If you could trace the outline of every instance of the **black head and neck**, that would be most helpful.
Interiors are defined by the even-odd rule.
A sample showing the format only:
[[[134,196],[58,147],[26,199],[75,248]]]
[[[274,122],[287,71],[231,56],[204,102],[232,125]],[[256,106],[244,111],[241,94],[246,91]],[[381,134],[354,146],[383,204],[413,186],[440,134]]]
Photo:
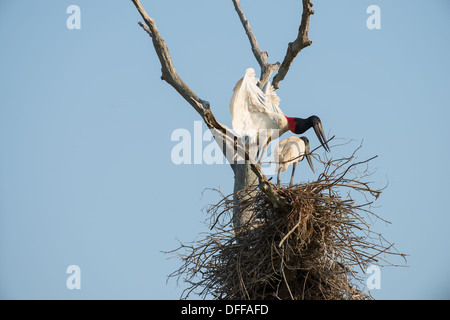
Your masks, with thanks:
[[[319,119],[320,122],[319,118],[315,116],[311,116],[311,117],[304,119],[302,118],[286,117],[287,118],[290,131],[296,134],[302,134],[314,126],[315,119]]]
[[[304,119],[303,118],[285,117],[287,118],[290,131],[296,134],[302,134],[311,128],[313,128],[320,142],[326,151],[330,151],[328,146],[326,142],[325,136],[321,122],[320,118],[314,115]]]

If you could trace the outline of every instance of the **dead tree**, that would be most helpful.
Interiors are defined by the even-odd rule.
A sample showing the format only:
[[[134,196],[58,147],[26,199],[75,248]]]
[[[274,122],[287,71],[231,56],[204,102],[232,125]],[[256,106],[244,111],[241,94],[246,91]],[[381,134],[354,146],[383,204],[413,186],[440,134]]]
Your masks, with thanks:
[[[139,22],[140,26],[145,30],[152,39],[153,45],[161,64],[161,79],[168,83],[187,101],[202,118],[207,127],[214,133],[214,137],[224,153],[231,148],[245,155],[246,163],[238,163],[232,159],[227,159],[234,173],[234,192],[236,201],[240,201],[240,197],[245,198],[253,196],[252,194],[244,193],[240,196],[240,192],[256,185],[265,193],[275,207],[282,210],[287,208],[287,204],[282,196],[275,191],[264,174],[259,164],[249,161],[250,157],[247,150],[243,149],[238,137],[231,135],[229,130],[215,118],[208,101],[204,100],[197,96],[181,78],[176,71],[167,46],[159,32],[154,21],[146,12],[139,0],[132,0],[143,19],[145,23]],[[285,77],[293,61],[300,51],[313,43],[308,37],[310,17],[313,13],[311,0],[303,0],[303,10],[297,38],[288,44],[286,55],[282,63],[277,62],[273,64],[267,61],[268,53],[260,49],[255,36],[238,0],[232,0],[233,4],[250,42],[252,51],[261,69],[259,86],[262,87],[269,79],[273,73],[277,71],[273,79],[273,87],[278,89],[280,83]],[[235,226],[239,227],[247,224],[251,219],[254,213],[243,210],[234,218]]]
[[[405,256],[400,253],[378,233],[374,233],[361,215],[376,216],[369,209],[372,203],[371,197],[377,199],[381,191],[372,188],[362,179],[370,175],[366,169],[359,175],[349,177],[353,169],[366,165],[371,159],[354,163],[355,153],[348,158],[319,160],[325,167],[316,181],[289,188],[279,188],[269,182],[258,163],[252,161],[251,152],[240,139],[215,118],[209,102],[197,96],[177,74],[167,46],[159,32],[153,19],[146,13],[139,0],[132,0],[144,21],[138,23],[150,36],[161,65],[161,79],[170,84],[199,114],[219,145],[234,172],[234,191],[208,210],[212,220],[211,227],[215,232],[206,234],[205,238],[188,246],[183,244],[172,252],[185,251],[179,255],[184,264],[170,276],[183,277],[190,286],[184,294],[184,298],[195,291],[202,296],[213,296],[220,299],[366,299],[371,297],[354,285],[354,281],[359,279],[353,268],[357,267],[362,270],[369,264],[383,262],[393,266],[382,255]],[[268,63],[268,53],[260,48],[255,36],[238,0],[231,0],[247,35],[254,55],[261,69],[258,85],[262,88],[274,73],[272,84],[276,90],[286,76],[294,59],[305,48],[313,44],[308,35],[311,16],[313,13],[311,0],[302,0],[303,8],[297,38],[289,43],[282,63]],[[361,193],[366,201],[359,205],[349,194],[355,191]],[[242,154],[244,162],[237,161],[233,154]],[[342,196],[340,191],[344,191],[349,197]],[[232,223],[227,219],[232,212]]]

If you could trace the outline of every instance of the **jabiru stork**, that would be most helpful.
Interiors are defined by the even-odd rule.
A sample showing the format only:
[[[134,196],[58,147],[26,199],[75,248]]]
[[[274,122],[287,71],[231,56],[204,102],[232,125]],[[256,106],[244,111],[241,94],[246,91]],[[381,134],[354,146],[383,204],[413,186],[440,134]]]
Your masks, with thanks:
[[[233,130],[238,134],[244,137],[255,138],[257,139],[262,131],[268,137],[272,137],[273,130],[278,130],[278,137],[288,131],[298,134],[302,134],[311,128],[313,128],[318,139],[326,151],[330,152],[325,136],[322,124],[320,118],[315,115],[313,115],[305,119],[296,117],[286,117],[279,107],[280,100],[271,84],[268,81],[261,91],[257,84],[259,80],[255,76],[255,70],[252,68],[248,68],[243,78],[239,80],[234,88],[232,98],[230,104],[230,110],[232,121]],[[270,142],[270,138],[262,144],[262,150],[261,157]]]
[[[306,157],[307,160],[311,169],[314,173],[314,168],[310,154],[309,141],[306,137],[291,136],[279,142],[275,149],[274,154],[274,158],[277,164],[276,170],[277,174],[277,185],[280,186],[280,175],[281,171],[287,171],[288,166],[292,164],[292,172],[289,186],[291,187],[293,184],[293,179],[297,163],[301,161]]]

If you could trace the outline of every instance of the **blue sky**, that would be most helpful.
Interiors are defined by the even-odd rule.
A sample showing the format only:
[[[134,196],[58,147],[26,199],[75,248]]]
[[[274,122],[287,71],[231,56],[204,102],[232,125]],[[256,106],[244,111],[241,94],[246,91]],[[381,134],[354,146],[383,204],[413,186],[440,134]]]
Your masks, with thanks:
[[[171,160],[171,151],[175,144],[170,138],[174,129],[185,128],[192,132],[198,115],[168,84],[160,80],[160,66],[149,37],[136,24],[141,19],[131,1],[61,1],[1,0],[0,5],[0,239],[0,299],[178,299],[185,285],[172,280],[166,283],[167,275],[180,264],[161,252],[177,248],[177,239],[188,243],[206,228],[204,206],[219,199],[213,192],[202,193],[205,188],[219,188],[226,194],[233,192],[233,174],[228,165],[174,165]],[[447,167],[450,155],[448,126],[450,93],[450,18],[450,5],[447,0],[417,1],[354,0],[338,1],[313,1],[315,14],[311,19],[310,35],[313,45],[300,53],[278,91],[283,111],[292,116],[319,115],[328,135],[355,140],[349,147],[333,148],[333,158],[343,155],[364,140],[359,160],[379,155],[372,165],[377,171],[372,178],[375,186],[389,185],[378,201],[376,213],[393,224],[376,223],[375,229],[396,245],[398,250],[408,254],[408,268],[382,268],[380,290],[372,290],[373,297],[381,299],[450,299],[449,253],[450,233],[446,232],[450,221],[447,201],[450,173]],[[234,85],[248,67],[259,69],[231,1],[183,0],[143,1],[142,5],[155,20],[170,49],[177,70],[188,85],[202,98],[209,101],[218,120],[231,127],[228,105]],[[300,1],[242,1],[242,5],[262,49],[269,52],[269,62],[282,61],[288,42],[295,39],[301,12]],[[381,31],[366,28],[367,7],[373,3],[381,7]],[[81,30],[68,30],[66,8],[73,3],[81,7]],[[68,290],[66,268],[74,264],[81,268],[81,290]],[[314,179],[307,166],[301,163],[296,172],[296,181]],[[318,141],[310,132],[308,136],[314,148]],[[289,171],[281,178],[287,183]]]

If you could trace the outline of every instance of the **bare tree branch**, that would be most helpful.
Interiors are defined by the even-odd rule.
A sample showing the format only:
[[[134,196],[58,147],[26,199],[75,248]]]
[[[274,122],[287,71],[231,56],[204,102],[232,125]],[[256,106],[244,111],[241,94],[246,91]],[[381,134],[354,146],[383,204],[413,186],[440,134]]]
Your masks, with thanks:
[[[295,58],[301,50],[311,45],[312,43],[308,36],[310,20],[310,16],[315,13],[312,9],[313,5],[310,0],[303,0],[303,10],[301,22],[296,40],[288,44],[286,55],[276,75],[274,76],[272,84],[276,90],[279,88],[279,84],[285,77],[291,65]]]
[[[249,22],[246,18],[243,11],[241,6],[239,0],[232,0],[236,11],[238,15],[248,37],[251,45],[252,51],[261,68],[261,72],[260,81],[258,85],[262,88],[269,79],[272,73],[277,70],[280,66],[279,62],[272,64],[267,61],[268,55],[267,51],[262,51],[259,46],[255,36],[254,35]]]
[[[148,28],[141,23],[138,24],[144,28],[151,37],[152,38],[154,47],[162,66],[162,74],[161,78],[167,82],[179,92],[187,102],[191,104],[198,113],[203,117],[204,110],[198,106],[197,101],[198,103],[208,105],[198,97],[183,81],[179,76],[176,71],[171,58],[169,50],[163,38],[161,37],[153,19],[146,13],[139,0],[132,0],[145,22]]]
[[[151,36],[154,47],[160,61],[162,74],[161,78],[170,84],[200,115],[209,129],[213,129],[220,133],[224,142],[236,150],[240,148],[237,142],[238,138],[230,132],[228,128],[217,121],[214,116],[207,101],[200,99],[184,82],[177,73],[174,66],[167,46],[160,34],[153,19],[146,13],[139,0],[131,0],[136,7],[146,24],[140,23],[138,24]],[[286,210],[288,205],[281,196],[276,193],[264,174],[259,164],[251,162],[250,166],[253,173],[254,172],[258,179],[260,189],[264,192],[275,207]],[[247,150],[243,149],[241,154],[244,154],[246,159],[250,159]],[[226,148],[221,148],[226,157]],[[235,170],[235,165],[230,163],[233,170]]]

